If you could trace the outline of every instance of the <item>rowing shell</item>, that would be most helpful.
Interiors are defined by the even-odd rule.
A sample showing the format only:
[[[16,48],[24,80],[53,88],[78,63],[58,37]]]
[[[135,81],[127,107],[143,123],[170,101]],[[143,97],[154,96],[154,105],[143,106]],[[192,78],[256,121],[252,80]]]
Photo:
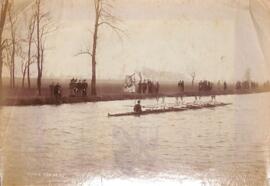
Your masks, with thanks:
[[[160,109],[148,109],[141,112],[140,113],[132,112],[121,113],[113,114],[108,113],[108,117],[112,117],[129,116],[137,116],[151,114],[156,114],[170,112],[178,112],[187,110],[191,110],[207,108],[212,108],[222,106],[230,105],[232,103],[220,103],[214,104],[206,103],[208,104],[196,105],[187,105],[183,107],[172,107]]]

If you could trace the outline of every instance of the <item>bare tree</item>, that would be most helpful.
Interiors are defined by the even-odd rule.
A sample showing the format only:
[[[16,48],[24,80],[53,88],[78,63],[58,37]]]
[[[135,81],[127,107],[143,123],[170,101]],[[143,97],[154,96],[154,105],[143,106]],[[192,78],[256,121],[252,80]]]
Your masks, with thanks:
[[[28,51],[29,53],[28,48],[26,52],[21,49],[24,47],[20,47],[19,54],[19,56],[21,61],[20,65],[21,63],[21,70],[20,68],[22,75],[22,83],[21,81],[22,85],[21,83],[22,88],[25,88],[25,80],[27,73],[28,68],[29,70],[30,65],[31,65],[35,62],[34,57],[33,55],[30,59],[29,61],[28,56],[27,52],[28,54]]]
[[[5,40],[3,36],[3,33],[6,21],[7,13],[8,12],[9,0],[3,0],[0,4],[1,7],[0,12],[0,92],[1,94],[2,86],[2,77],[3,61],[3,53],[5,42]]]
[[[4,54],[2,54],[3,60],[4,67],[5,65],[9,71],[10,81],[10,88],[14,88],[15,86],[15,57],[17,56],[18,52],[19,45],[19,41],[17,38],[17,31],[16,27],[17,21],[17,17],[14,11],[14,1],[12,0],[11,1],[9,4],[7,11],[7,21],[8,26],[5,33],[5,41],[3,50]]]
[[[111,0],[93,0],[94,2],[95,19],[94,24],[94,31],[92,37],[92,49],[88,49],[84,51],[80,51],[77,55],[86,54],[91,56],[92,71],[91,88],[91,95],[93,96],[97,95],[96,86],[96,60],[99,31],[100,27],[102,26],[106,26],[110,27],[120,38],[120,34],[124,32],[119,28],[116,26],[116,22],[119,21],[116,17],[112,15],[112,11],[113,7],[112,2]]]
[[[12,50],[11,43],[7,41],[5,44],[5,47],[4,47],[2,55],[3,65],[8,69],[9,73],[9,87],[12,88],[12,67],[11,62]]]
[[[46,45],[46,41],[48,34],[55,30],[51,24],[50,15],[49,17],[49,12],[44,12],[43,9],[43,5],[42,7],[43,1],[41,0],[35,0],[35,12],[36,36],[36,48],[37,56],[36,54],[37,61],[36,59],[37,65],[37,71],[38,73],[37,78],[37,82],[38,94],[41,95],[41,87],[44,65],[44,60]]]
[[[18,42],[17,35],[17,27],[16,29],[17,18],[14,11],[14,4],[13,0],[11,4],[10,2],[10,5],[8,9],[8,19],[10,35],[11,51],[10,61],[11,73],[12,88],[16,87],[15,86],[15,60],[17,49]]]
[[[25,86],[25,78],[26,74],[27,66],[26,54],[21,50],[20,53],[21,66],[22,80],[22,85],[21,85],[23,89]]]
[[[35,14],[31,15],[29,21],[28,19],[27,32],[27,36],[26,41],[28,46],[27,49],[28,47],[27,56],[27,65],[25,66],[26,68],[27,75],[27,79],[28,89],[32,88],[31,87],[30,72],[30,67],[32,63],[33,65],[32,54],[32,46],[34,38],[35,25],[36,19],[35,20],[35,15],[33,15]]]
[[[37,65],[38,75],[37,80],[38,94],[41,95],[41,85],[42,71],[41,66],[40,51],[41,49],[40,44],[41,40],[40,31],[41,15],[41,10],[40,12],[41,6],[41,0],[36,0],[36,15],[35,13],[36,19],[36,24],[37,30],[36,28],[37,33],[36,31],[37,47]]]

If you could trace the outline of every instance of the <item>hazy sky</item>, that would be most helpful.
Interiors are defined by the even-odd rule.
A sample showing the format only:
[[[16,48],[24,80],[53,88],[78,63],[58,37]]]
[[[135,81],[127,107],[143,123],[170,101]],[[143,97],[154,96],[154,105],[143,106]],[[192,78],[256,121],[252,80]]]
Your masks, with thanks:
[[[262,31],[261,25],[270,20],[269,6],[268,1],[256,0],[255,8],[264,7],[260,12],[266,12],[262,15],[256,13],[258,25],[254,24],[249,8],[248,0],[175,0],[115,0],[114,14],[123,21],[119,25],[125,32],[127,36],[123,35],[122,41],[109,28],[103,27],[99,37],[97,61],[97,76],[102,79],[121,78],[125,75],[145,68],[149,68],[158,71],[165,71],[184,74],[188,79],[190,71],[195,70],[199,79],[206,78],[216,80],[221,79],[228,80],[242,79],[247,68],[251,68],[252,77],[262,80],[269,78],[270,60],[265,54],[269,48],[269,42],[263,38],[269,39],[269,34],[258,33],[256,29]],[[56,24],[60,25],[58,29],[48,40],[49,50],[46,55],[45,76],[50,77],[91,77],[91,62],[89,56],[74,56],[77,52],[89,46],[91,41],[91,32],[93,25],[93,11],[91,0],[47,0],[51,16]],[[28,0],[14,0],[19,3]]]

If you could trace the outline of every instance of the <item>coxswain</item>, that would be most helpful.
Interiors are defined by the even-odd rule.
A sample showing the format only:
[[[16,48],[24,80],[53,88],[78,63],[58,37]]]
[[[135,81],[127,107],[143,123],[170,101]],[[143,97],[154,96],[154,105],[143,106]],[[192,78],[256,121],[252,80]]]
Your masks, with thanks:
[[[137,104],[135,104],[134,108],[134,112],[137,113],[141,113],[142,111],[142,109],[140,103],[140,99],[139,101],[138,99]]]

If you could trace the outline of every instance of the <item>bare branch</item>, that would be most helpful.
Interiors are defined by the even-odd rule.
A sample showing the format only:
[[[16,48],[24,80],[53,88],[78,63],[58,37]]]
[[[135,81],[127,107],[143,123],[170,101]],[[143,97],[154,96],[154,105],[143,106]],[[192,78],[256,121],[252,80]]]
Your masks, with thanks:
[[[122,42],[122,37],[120,36],[125,35],[126,35],[124,31],[116,26],[115,26],[112,24],[108,22],[104,21],[98,24],[100,25],[97,26],[105,25],[109,26],[116,34],[118,36],[119,40],[121,40]]]
[[[0,44],[0,50],[3,50],[8,43],[8,39],[3,39],[5,40],[1,43]]]
[[[112,1],[108,0],[93,0],[94,4],[95,12],[95,18],[93,28],[91,48],[91,52],[88,50],[78,52],[75,56],[82,55],[86,54],[91,56],[92,75],[91,84],[91,95],[95,96],[96,94],[96,63],[97,65],[96,59],[97,51],[99,40],[98,41],[99,35],[99,28],[103,25],[110,27],[117,35],[122,41],[121,34],[121,33],[125,33],[124,32],[114,24],[119,20],[114,16],[113,16],[111,12],[112,12],[113,6],[110,2]]]
[[[124,31],[122,30],[121,29],[106,21],[102,21],[104,22],[101,22],[97,25],[99,26],[103,25],[107,25],[108,26],[114,30],[116,30],[122,32]]]
[[[82,55],[88,55],[92,56],[92,53],[89,51],[81,51],[76,54],[75,55],[76,57]]]

